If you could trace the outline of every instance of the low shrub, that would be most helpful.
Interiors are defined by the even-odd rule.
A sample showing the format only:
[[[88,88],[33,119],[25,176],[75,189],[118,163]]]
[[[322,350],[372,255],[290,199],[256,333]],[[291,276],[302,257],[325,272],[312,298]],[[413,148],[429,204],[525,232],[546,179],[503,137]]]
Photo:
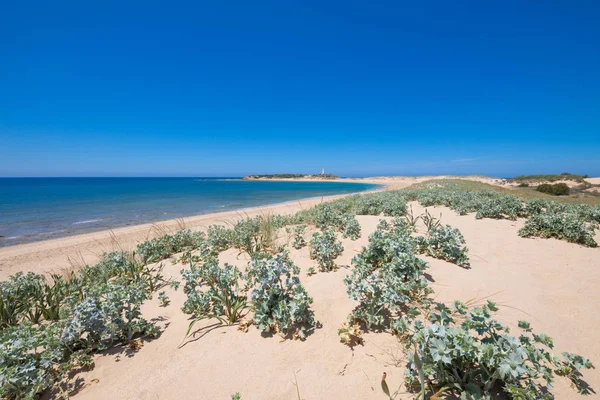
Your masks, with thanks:
[[[415,256],[416,250],[416,240],[410,236],[410,232],[400,229],[394,229],[388,224],[383,224],[369,237],[369,245],[353,258],[352,263],[353,271],[344,280],[348,295],[352,299],[359,302],[348,320],[350,326],[357,321],[363,322],[369,327],[380,326],[386,322],[384,315],[388,313],[395,314],[408,312],[414,303],[424,299],[430,292],[424,274],[428,264]]]
[[[558,213],[550,212],[543,212],[533,215],[528,219],[523,227],[518,232],[520,236],[525,237],[555,238],[581,244],[590,247],[596,247],[598,243],[594,240],[595,224],[583,222],[578,215],[572,212],[562,212]]]
[[[448,392],[465,399],[476,399],[491,398],[493,391],[502,390],[512,399],[553,399],[550,391],[555,375],[567,377],[580,393],[590,393],[582,381],[580,370],[593,368],[592,362],[580,356],[564,352],[561,359],[547,351],[553,347],[553,340],[546,335],[533,333],[528,322],[518,322],[522,332],[518,337],[509,335],[509,329],[491,317],[498,307],[492,302],[469,311],[463,302],[455,302],[452,310],[440,302],[429,313],[425,324],[417,321],[411,329],[402,324],[399,331],[408,349],[412,349],[406,368],[406,386],[433,393]]]
[[[239,281],[242,276],[237,267],[227,264],[222,269],[219,266],[216,258],[198,265],[192,263],[189,270],[181,270],[184,283],[183,291],[188,296],[182,309],[184,313],[192,315],[192,320],[189,325],[186,336],[188,336],[194,324],[204,319],[216,319],[225,325],[232,325],[238,321],[242,313],[247,307],[245,294],[240,290]]]
[[[150,294],[142,284],[129,284],[125,285],[116,281],[113,283],[90,288],[88,295],[83,301],[77,302],[72,308],[71,317],[67,320],[65,328],[61,338],[70,348],[83,349],[103,350],[110,347],[115,343],[128,343],[136,335],[147,335],[153,337],[158,334],[156,326],[143,318],[140,309],[143,302],[150,298]]]
[[[151,240],[146,241],[138,245],[136,252],[140,257],[143,263],[150,263],[162,260],[167,258],[174,254],[191,248],[195,248],[199,246],[200,242],[204,241],[205,235],[200,232],[193,232],[187,229],[179,231],[172,235],[167,234]]]
[[[246,218],[239,221],[233,226],[233,245],[240,250],[245,252],[252,256],[255,253],[265,251],[268,247],[272,246],[274,240],[273,235],[273,231],[275,228],[271,225],[268,232],[262,232],[261,227],[262,222],[260,217],[255,218]]]
[[[342,243],[337,238],[335,231],[330,228],[323,232],[315,232],[310,243],[310,258],[317,261],[320,271],[331,271],[335,269],[335,263],[334,261],[343,251]]]
[[[307,243],[305,239],[304,240],[304,235],[306,227],[305,225],[297,225],[293,230],[293,240],[292,245],[295,249],[299,249],[305,247]]]
[[[214,249],[217,252],[225,251],[226,250],[233,246],[234,238],[234,234],[233,230],[224,227],[219,225],[210,225],[207,232],[207,237],[206,241],[210,248]]]
[[[63,327],[62,324],[39,325],[35,326],[28,321],[18,326],[13,326],[0,332],[0,398],[7,399],[36,399],[38,394],[53,386],[54,383],[61,380],[67,368],[63,366],[67,358],[68,351],[60,338]]]
[[[570,194],[570,189],[568,185],[564,183],[560,183],[556,184],[541,184],[535,189],[539,192],[550,194],[555,196],[568,195]]]
[[[357,240],[361,235],[361,227],[359,223],[353,215],[349,214],[346,214],[341,217],[341,233],[344,238],[349,238],[352,240]]]
[[[448,225],[434,227],[427,232],[427,237],[422,236],[418,237],[419,248],[420,252],[435,258],[441,259],[467,268],[470,264],[468,256],[468,252],[463,235],[459,230]]]
[[[483,201],[481,205],[477,211],[476,218],[479,219],[483,218],[504,219],[516,220],[517,218],[526,216],[525,208],[521,200],[517,197],[513,195],[501,195],[503,196],[489,198]]]
[[[251,294],[252,306],[254,310],[254,324],[264,332],[272,332],[295,338],[304,339],[308,330],[314,326],[314,315],[310,307],[313,301],[301,283],[298,275],[300,270],[291,260],[286,252],[282,252],[273,256],[269,254],[265,254],[252,260],[248,268],[247,277],[248,287],[252,289]]]

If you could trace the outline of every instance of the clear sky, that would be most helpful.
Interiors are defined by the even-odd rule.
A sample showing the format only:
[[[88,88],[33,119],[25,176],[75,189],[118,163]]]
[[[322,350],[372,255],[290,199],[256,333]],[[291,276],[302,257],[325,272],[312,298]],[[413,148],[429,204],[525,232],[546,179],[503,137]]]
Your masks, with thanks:
[[[3,1],[0,7],[0,176],[236,176],[254,173],[318,173],[323,164],[328,172],[349,176],[384,174],[488,174],[498,176],[533,173],[575,173],[600,175],[600,1],[362,1],[290,1],[100,2],[60,1],[54,2]]]

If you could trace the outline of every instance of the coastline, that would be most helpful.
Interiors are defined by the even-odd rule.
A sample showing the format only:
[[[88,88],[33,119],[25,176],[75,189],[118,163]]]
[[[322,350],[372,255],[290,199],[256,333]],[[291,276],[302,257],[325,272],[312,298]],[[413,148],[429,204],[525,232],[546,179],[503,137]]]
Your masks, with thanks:
[[[493,183],[496,179],[479,176],[423,176],[409,177],[399,176],[385,177],[354,178],[342,178],[326,181],[378,184],[378,188],[366,191],[319,197],[312,197],[260,206],[242,208],[234,210],[196,215],[175,219],[170,219],[149,223],[138,224],[66,236],[31,242],[0,247],[0,280],[4,280],[10,275],[19,272],[47,273],[90,265],[98,261],[103,253],[118,250],[133,250],[141,242],[151,238],[182,229],[182,220],[185,228],[195,231],[202,231],[214,224],[231,224],[246,216],[253,217],[264,213],[291,214],[320,203],[358,194],[405,188],[414,184],[433,179],[457,178],[481,181],[487,183]],[[315,179],[278,179],[282,181],[314,181]]]
[[[246,216],[252,217],[267,213],[287,215],[295,213],[303,209],[312,207],[320,203],[358,194],[367,193],[399,188],[397,184],[389,185],[379,180],[375,182],[362,182],[376,184],[380,187],[371,190],[327,196],[312,197],[259,206],[249,207],[226,211],[202,214],[186,217],[120,227],[19,244],[0,247],[0,281],[17,272],[47,273],[90,265],[98,261],[103,253],[119,250],[133,250],[140,242],[185,228],[195,231],[203,231],[213,224],[228,225]]]

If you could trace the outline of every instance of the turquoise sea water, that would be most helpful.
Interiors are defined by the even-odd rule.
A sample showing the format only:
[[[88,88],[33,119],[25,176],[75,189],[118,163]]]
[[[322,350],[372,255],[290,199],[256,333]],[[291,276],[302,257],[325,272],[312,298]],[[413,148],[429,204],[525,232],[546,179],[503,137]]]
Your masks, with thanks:
[[[240,179],[216,178],[0,178],[0,246],[8,245],[155,221],[270,204],[312,197],[357,192],[373,189],[377,185],[342,182],[319,182],[245,181]]]

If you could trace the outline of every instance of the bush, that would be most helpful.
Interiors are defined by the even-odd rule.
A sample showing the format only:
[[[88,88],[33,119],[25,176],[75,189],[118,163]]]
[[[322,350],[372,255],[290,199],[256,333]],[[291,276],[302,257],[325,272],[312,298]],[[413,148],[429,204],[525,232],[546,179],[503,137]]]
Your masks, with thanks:
[[[520,187],[529,187],[529,184],[527,183],[521,183],[517,186]]]
[[[114,284],[102,285],[91,288],[88,297],[75,305],[62,335],[62,340],[71,348],[87,348],[97,350],[103,350],[110,347],[115,343],[128,343],[137,334],[156,336],[158,332],[154,324],[147,321],[143,318],[140,309],[143,301],[149,299],[150,295],[143,285],[135,284],[124,285],[116,282]]]
[[[355,256],[352,261],[353,271],[344,280],[349,297],[359,303],[351,315],[349,323],[360,321],[365,323],[369,327],[382,325],[385,321],[384,314],[389,313],[407,312],[414,302],[424,299],[430,292],[424,274],[427,264],[415,256],[416,244],[409,232],[399,229],[392,230],[387,223],[371,235],[369,239],[369,246],[363,249],[361,253]]]
[[[493,302],[467,312],[467,308],[462,302],[455,302],[453,310],[438,302],[434,311],[428,314],[428,326],[415,322],[414,331],[409,333],[402,327],[407,348],[412,348],[406,371],[406,386],[424,388],[432,392],[449,391],[465,399],[490,398],[495,389],[502,389],[511,399],[553,399],[551,392],[554,375],[567,377],[578,390],[585,393],[586,389],[581,380],[580,370],[594,368],[590,361],[574,354],[563,353],[562,360],[548,352],[553,346],[553,340],[546,335],[533,333],[528,322],[522,321],[518,322],[523,334],[517,337],[509,335],[509,329],[491,317],[491,313],[498,310]]]
[[[246,308],[246,296],[240,291],[238,281],[242,277],[237,267],[226,264],[223,268],[219,267],[217,259],[213,259],[199,265],[191,264],[190,269],[181,271],[182,277],[185,283],[183,291],[188,297],[184,304],[182,311],[193,316],[187,331],[186,336],[188,335],[195,323],[204,319],[215,318],[225,325],[231,325],[238,321],[242,313]]]
[[[539,192],[550,194],[555,196],[568,195],[570,194],[570,189],[568,185],[564,183],[560,183],[556,184],[541,184],[535,189]]]
[[[233,244],[234,238],[234,231],[219,225],[212,225],[208,227],[207,238],[207,242],[209,246],[217,252],[225,251],[230,248]]]
[[[341,230],[343,238],[349,238],[352,240],[357,240],[361,235],[361,226],[353,215],[349,214],[345,214],[341,219]]]
[[[12,327],[0,332],[0,398],[7,399],[37,399],[37,394],[49,388],[57,381],[61,379],[59,367],[66,357],[67,350],[60,338],[62,326],[57,324],[34,326],[28,322],[16,327]]]
[[[248,218],[240,220],[234,225],[233,232],[233,243],[235,247],[242,251],[246,252],[251,256],[256,253],[265,251],[273,245],[275,237],[274,237],[276,228],[272,224],[266,225],[262,217],[257,217],[255,218]],[[267,225],[267,229],[262,228]]]
[[[525,209],[521,200],[517,197],[513,195],[504,195],[502,196],[489,198],[483,201],[480,207],[477,211],[476,218],[479,219],[484,218],[505,219],[516,220],[516,218],[525,216]]]
[[[273,256],[266,254],[262,257],[258,257],[252,260],[248,268],[247,279],[248,287],[252,288],[251,297],[254,310],[254,322],[262,331],[280,333],[285,336],[302,339],[306,338],[307,330],[314,326],[314,315],[309,305],[314,301],[308,294],[298,278],[299,269],[290,259],[287,253],[283,252]]]
[[[43,276],[31,273],[13,275],[8,281],[0,282],[0,397],[11,399],[33,399],[40,393],[66,378],[74,367],[89,367],[93,365],[91,353],[108,348],[119,343],[127,343],[139,335],[154,337],[158,332],[157,327],[144,319],[141,313],[141,305],[164,281],[161,274],[161,267],[137,262],[133,254],[124,252],[112,252],[104,255],[99,263],[71,273],[65,278],[53,274],[51,282]]]
[[[334,261],[343,251],[342,243],[337,239],[335,231],[331,228],[323,232],[315,232],[310,243],[310,255],[311,259],[316,260],[318,264],[320,271],[331,271],[336,268]]]
[[[292,245],[295,249],[299,249],[306,246],[306,240],[304,239],[304,235],[306,227],[305,225],[299,225],[295,227],[294,226],[293,235],[293,240]]]
[[[443,226],[436,226],[428,231],[428,237],[418,237],[420,252],[436,258],[444,260],[461,266],[468,267],[470,263],[468,257],[468,250],[465,245],[465,241],[463,236],[459,230],[447,225]]]
[[[523,227],[518,232],[521,237],[528,237],[555,238],[581,244],[590,247],[598,246],[594,239],[594,231],[596,226],[592,223],[586,223],[576,214],[572,212],[562,212],[558,213],[550,212],[543,212],[534,215],[528,219]]]
[[[159,261],[169,257],[174,254],[192,248],[197,248],[205,238],[204,234],[200,232],[195,232],[185,229],[183,229],[172,235],[166,234],[157,238],[143,242],[138,247],[136,252],[141,258],[142,262],[149,263]]]
[[[312,212],[312,220],[316,227],[320,229],[326,229],[330,227],[336,227],[336,228],[340,225],[340,221],[341,213],[333,207],[333,205],[328,203],[324,203],[315,207]]]

